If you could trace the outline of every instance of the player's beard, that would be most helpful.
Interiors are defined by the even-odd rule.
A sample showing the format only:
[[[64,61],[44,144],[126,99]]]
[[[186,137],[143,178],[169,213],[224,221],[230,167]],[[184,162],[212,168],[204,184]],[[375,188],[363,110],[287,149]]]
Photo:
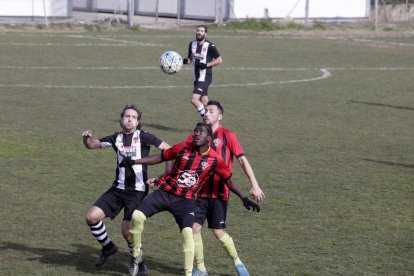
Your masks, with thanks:
[[[128,134],[134,132],[136,129],[136,127],[134,123],[132,122],[126,122],[128,123],[124,124],[123,129],[124,132]]]
[[[206,38],[205,34],[196,34],[196,38],[198,42],[199,40],[199,42],[205,40],[205,36]]]

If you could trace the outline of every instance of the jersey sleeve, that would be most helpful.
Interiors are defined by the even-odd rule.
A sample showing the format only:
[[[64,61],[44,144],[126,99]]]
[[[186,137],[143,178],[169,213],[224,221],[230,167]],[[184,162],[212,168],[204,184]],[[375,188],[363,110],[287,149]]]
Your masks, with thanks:
[[[242,156],[244,156],[244,151],[236,135],[231,131],[227,130],[226,132],[226,136],[228,140],[228,147],[232,153],[232,154],[238,158],[239,158]]]
[[[151,133],[146,131],[141,131],[140,134],[140,140],[141,138],[145,145],[150,146],[156,147],[158,148],[161,144],[162,142],[163,141]]]
[[[210,44],[209,49],[209,51],[211,55],[214,59],[218,59],[216,58],[220,57],[220,54],[217,49],[215,45],[214,44]]]
[[[185,141],[188,143],[192,143],[193,141],[193,133],[191,133],[187,138]]]
[[[175,160],[178,156],[179,152],[187,145],[187,142],[184,141],[171,147],[171,148],[164,150],[161,152],[161,156],[164,161]]]
[[[100,143],[101,143],[101,147],[104,148],[111,147],[115,149],[115,143],[116,137],[118,134],[119,133],[114,133],[114,134],[107,136],[104,137],[99,139]]]

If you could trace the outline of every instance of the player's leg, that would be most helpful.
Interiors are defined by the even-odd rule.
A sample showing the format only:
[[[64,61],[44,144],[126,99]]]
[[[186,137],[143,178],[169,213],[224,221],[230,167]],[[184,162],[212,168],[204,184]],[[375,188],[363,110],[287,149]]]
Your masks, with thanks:
[[[211,216],[208,216],[209,226],[212,230],[214,236],[217,238],[228,255],[233,261],[236,270],[239,276],[245,276],[250,275],[242,262],[239,257],[233,240],[231,236],[225,231],[226,227],[225,223],[227,214],[227,208],[228,202],[222,200],[216,199],[211,204]]]
[[[133,192],[128,192],[123,194],[124,208],[124,217],[121,226],[121,231],[127,243],[130,254],[132,255],[132,251],[133,247],[130,233],[132,214],[138,207],[147,193],[139,191],[135,191]],[[141,253],[141,258],[139,258],[139,271],[138,276],[144,276],[149,274],[149,270],[143,259],[142,254],[142,246],[140,247]]]
[[[129,271],[131,276],[137,275],[139,271],[139,264],[142,258],[141,243],[142,235],[144,228],[144,223],[147,218],[159,212],[166,210],[168,203],[168,195],[164,191],[160,190],[156,190],[144,198],[140,204],[137,210],[133,211],[131,219],[131,226],[129,231],[132,244],[132,251]]]
[[[202,95],[200,100],[204,106],[207,106],[209,100],[208,95]]]
[[[104,218],[109,217],[112,219],[118,214],[122,207],[117,202],[116,197],[110,188],[109,190],[102,195],[88,211],[85,216],[86,222],[89,227],[92,234],[100,244],[102,246],[101,253],[97,260],[95,264],[97,266],[102,266],[106,262],[109,257],[117,252],[118,248],[112,241],[109,237],[106,228],[105,224],[103,221]]]
[[[193,270],[193,276],[203,276],[208,275],[207,272],[204,261],[204,249],[203,242],[201,234],[202,228],[206,218],[209,203],[209,199],[202,198],[198,197],[196,201],[195,206],[195,216],[193,226],[193,236],[195,249],[194,254],[194,259],[196,263],[196,269]]]
[[[180,229],[183,243],[184,271],[186,276],[191,276],[193,267],[194,255],[194,242],[192,228],[194,221],[194,201],[190,199],[187,199],[179,197],[171,197],[171,203],[168,209],[175,219]]]
[[[207,97],[207,94],[209,83],[203,82],[195,82],[194,84],[194,88],[193,93],[190,99],[191,102],[196,109],[199,113],[201,117],[203,117],[205,113],[205,106],[208,102],[208,98],[207,98],[207,103],[203,98]]]

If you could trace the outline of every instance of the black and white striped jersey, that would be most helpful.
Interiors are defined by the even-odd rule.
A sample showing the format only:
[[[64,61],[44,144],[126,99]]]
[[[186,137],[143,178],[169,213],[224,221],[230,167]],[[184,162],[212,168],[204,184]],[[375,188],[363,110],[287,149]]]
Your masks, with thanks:
[[[192,61],[194,65],[194,81],[200,81],[202,82],[207,81],[211,82],[212,76],[212,68],[200,69],[200,63],[206,64],[214,59],[221,57],[215,45],[211,42],[207,40],[201,45],[199,45],[197,40],[190,41],[188,52],[188,56]]]
[[[117,155],[117,165],[116,174],[113,186],[120,189],[130,191],[148,191],[148,187],[145,183],[147,180],[147,165],[134,165],[133,169],[126,167],[120,167],[119,165],[125,157],[130,157],[133,159],[139,159],[148,156],[150,151],[151,146],[158,148],[161,144],[162,140],[147,131],[141,130],[137,130],[129,135],[122,132],[118,132],[100,139],[99,138],[102,148],[112,147],[115,151]]]

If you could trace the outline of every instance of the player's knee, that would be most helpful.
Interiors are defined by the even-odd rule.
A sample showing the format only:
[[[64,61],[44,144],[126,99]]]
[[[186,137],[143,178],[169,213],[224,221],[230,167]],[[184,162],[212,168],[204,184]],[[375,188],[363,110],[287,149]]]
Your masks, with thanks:
[[[193,234],[198,233],[200,233],[202,230],[202,225],[198,224],[199,223],[194,223],[192,228],[193,232]]]
[[[133,222],[138,223],[142,223],[146,220],[146,216],[140,211],[139,210],[135,210],[132,215],[132,218]]]
[[[183,240],[184,244],[187,244],[188,242],[193,241],[193,233],[191,228],[190,227],[186,227],[182,229],[181,233]]]
[[[225,232],[224,229],[212,229],[212,232],[214,236],[218,239],[219,239],[224,236]]]
[[[94,216],[92,212],[88,211],[85,216],[85,220],[88,225],[94,225],[99,222],[99,219]]]

